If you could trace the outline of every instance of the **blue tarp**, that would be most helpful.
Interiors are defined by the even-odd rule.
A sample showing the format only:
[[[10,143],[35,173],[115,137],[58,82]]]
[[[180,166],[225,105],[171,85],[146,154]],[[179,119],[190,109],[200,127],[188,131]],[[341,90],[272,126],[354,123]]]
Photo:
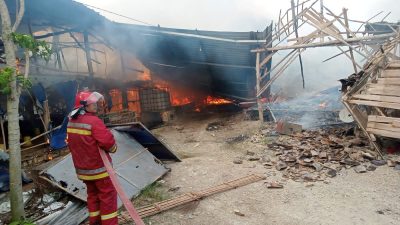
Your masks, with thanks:
[[[76,81],[69,81],[67,82],[61,83],[55,86],[55,88],[59,95],[63,97],[65,101],[66,105],[66,109],[62,126],[60,129],[58,129],[51,133],[50,138],[50,146],[52,150],[56,150],[64,148],[67,146],[66,140],[67,134],[67,130],[68,116],[69,112],[71,112],[74,106],[75,98],[75,96],[77,92],[77,88],[78,86]]]

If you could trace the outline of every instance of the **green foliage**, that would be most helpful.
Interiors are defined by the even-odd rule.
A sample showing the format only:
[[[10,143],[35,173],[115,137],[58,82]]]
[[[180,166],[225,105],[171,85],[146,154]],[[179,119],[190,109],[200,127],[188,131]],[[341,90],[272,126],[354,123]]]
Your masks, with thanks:
[[[48,44],[44,41],[40,41],[36,40],[30,35],[16,33],[12,33],[11,35],[13,42],[19,46],[20,47],[30,51],[35,55],[39,56],[47,61],[49,60],[52,53],[52,51]]]
[[[25,76],[21,74],[17,74],[17,80],[18,86],[19,84],[22,88],[27,89],[31,88],[32,86],[32,85],[31,81],[27,78],[23,77]]]
[[[3,94],[10,94],[11,92],[10,82],[12,81],[13,77],[12,75],[14,74],[15,70],[12,68],[7,67],[1,70],[0,71],[0,92]]]
[[[11,37],[14,43],[25,50],[30,51],[34,54],[48,61],[50,58],[52,52],[48,44],[44,41],[38,41],[34,39],[31,35],[12,33]],[[24,77],[24,75],[17,73],[15,77],[14,76],[16,71],[12,68],[6,67],[0,71],[0,93],[7,95],[11,93],[11,89],[10,84],[15,78],[19,87],[26,88],[31,88],[32,84],[30,80]]]
[[[23,219],[23,220],[11,222],[10,225],[36,225],[30,220]]]
[[[7,95],[11,93],[11,89],[10,84],[13,80],[13,74],[15,73],[15,69],[9,67],[5,67],[5,68],[0,70],[0,93]],[[30,80],[24,77],[25,76],[21,74],[17,74],[16,76],[17,84],[23,88],[27,89],[32,87],[32,84]]]

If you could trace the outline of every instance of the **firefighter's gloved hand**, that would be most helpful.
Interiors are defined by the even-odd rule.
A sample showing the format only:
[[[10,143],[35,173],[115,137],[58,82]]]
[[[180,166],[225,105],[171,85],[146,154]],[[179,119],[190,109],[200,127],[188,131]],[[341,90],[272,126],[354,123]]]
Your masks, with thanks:
[[[115,153],[117,150],[117,146],[115,143],[108,151],[108,152],[113,153]]]

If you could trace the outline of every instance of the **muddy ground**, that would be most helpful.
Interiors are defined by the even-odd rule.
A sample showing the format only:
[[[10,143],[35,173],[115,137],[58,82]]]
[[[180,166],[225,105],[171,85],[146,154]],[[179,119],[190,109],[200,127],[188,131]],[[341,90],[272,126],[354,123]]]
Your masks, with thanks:
[[[172,171],[163,178],[162,184],[164,191],[171,188],[176,191],[168,191],[168,197],[199,190],[250,174],[257,173],[267,176],[266,181],[280,181],[285,187],[281,189],[268,189],[264,180],[255,183],[208,197],[195,204],[170,210],[146,219],[148,224],[176,225],[196,225],[275,224],[286,225],[305,224],[399,224],[400,218],[400,172],[395,170],[391,167],[385,166],[378,167],[375,171],[359,174],[352,169],[343,170],[335,177],[312,183],[296,182],[292,180],[282,178],[282,173],[274,168],[267,169],[258,161],[243,160],[243,164],[233,164],[235,158],[245,156],[248,150],[260,155],[274,156],[266,147],[270,139],[255,142],[251,140],[253,135],[260,131],[259,123],[255,121],[245,121],[241,113],[233,115],[220,114],[181,118],[167,125],[152,131],[170,145],[177,155],[181,157],[183,162],[168,164]],[[250,137],[227,143],[228,139],[244,135]],[[208,125],[213,122],[217,122],[215,127],[207,130]]]

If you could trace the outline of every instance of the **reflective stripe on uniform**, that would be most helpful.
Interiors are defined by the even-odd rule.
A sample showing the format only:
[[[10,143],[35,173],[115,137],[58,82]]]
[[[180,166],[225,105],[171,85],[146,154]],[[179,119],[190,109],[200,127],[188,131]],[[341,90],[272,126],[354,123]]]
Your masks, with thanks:
[[[100,215],[100,211],[97,211],[93,212],[89,212],[89,217],[96,217]]]
[[[79,123],[69,122],[67,126],[67,127],[72,128],[81,128],[89,130],[91,130],[92,126],[93,125],[83,123]]]
[[[103,215],[101,215],[101,220],[106,220],[111,219],[118,216],[118,212],[116,211],[114,212],[109,214]]]
[[[89,130],[78,129],[72,128],[67,128],[67,132],[70,133],[75,134],[86,135],[90,135],[93,133]]]
[[[77,174],[84,175],[95,175],[106,171],[106,168],[104,167],[100,167],[102,168],[94,169],[90,170],[80,169],[75,168]]]
[[[99,174],[93,175],[85,175],[77,174],[78,178],[82,180],[95,180],[107,177],[110,175],[106,172],[104,172]]]

